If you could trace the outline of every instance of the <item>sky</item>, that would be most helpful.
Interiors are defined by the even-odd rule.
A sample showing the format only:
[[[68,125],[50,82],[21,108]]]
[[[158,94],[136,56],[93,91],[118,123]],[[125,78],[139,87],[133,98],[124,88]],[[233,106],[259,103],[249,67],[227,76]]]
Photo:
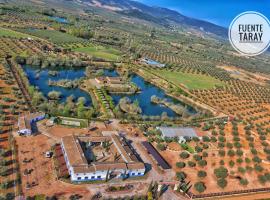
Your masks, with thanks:
[[[267,17],[270,21],[270,0],[136,0],[148,5],[154,6],[165,7],[170,9],[179,11],[182,14],[186,16],[211,22],[218,25],[225,27],[229,27],[232,20],[239,14],[246,11],[256,11],[261,13]]]

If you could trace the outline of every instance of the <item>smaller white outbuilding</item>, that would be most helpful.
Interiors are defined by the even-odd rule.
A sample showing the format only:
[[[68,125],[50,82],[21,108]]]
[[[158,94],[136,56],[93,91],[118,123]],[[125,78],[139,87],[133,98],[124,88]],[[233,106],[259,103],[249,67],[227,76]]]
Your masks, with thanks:
[[[32,113],[20,116],[18,121],[18,125],[19,129],[18,132],[20,135],[24,135],[27,136],[31,135],[37,131],[38,130],[33,130],[35,129],[34,124],[39,121],[45,118],[45,113],[39,112],[35,113]]]
[[[195,129],[187,127],[157,127],[158,130],[160,130],[163,138],[176,138],[176,136],[179,140],[179,143],[184,143],[186,142],[186,138],[192,139],[194,137],[198,137],[197,132],[196,133]]]

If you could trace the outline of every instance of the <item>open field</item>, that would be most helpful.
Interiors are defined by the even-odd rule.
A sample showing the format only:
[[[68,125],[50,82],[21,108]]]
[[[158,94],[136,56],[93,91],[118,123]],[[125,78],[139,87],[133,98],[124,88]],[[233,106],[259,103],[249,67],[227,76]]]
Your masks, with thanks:
[[[54,169],[53,159],[45,158],[45,152],[50,150],[51,146],[54,142],[43,135],[39,135],[34,137],[16,137],[16,139],[18,146],[20,166],[20,170],[22,175],[22,184],[23,194],[27,196],[33,196],[38,194],[42,194],[46,196],[54,196],[67,198],[73,194],[81,194],[86,198],[90,196],[90,192],[86,188],[85,186],[77,186],[68,184],[57,179]],[[26,175],[23,175],[25,170],[31,170],[31,172]],[[32,185],[28,190],[25,185],[30,185],[28,184]]]
[[[153,72],[160,75],[158,76],[160,76],[178,85],[183,85],[187,87],[187,88],[191,90],[194,89],[210,89],[219,86],[224,86],[225,84],[219,80],[214,78],[210,76],[199,74],[195,74],[179,72],[175,72],[164,70],[156,70]]]
[[[113,61],[118,61],[120,59],[121,55],[121,53],[117,50],[112,48],[108,48],[101,46],[97,46],[93,45],[91,46],[75,48],[72,50],[79,52],[85,53],[93,56],[98,58],[102,58],[106,60]]]
[[[53,30],[49,30],[31,29],[20,29],[20,31],[24,32],[24,33],[38,37],[44,39],[51,41],[51,42],[59,44],[60,43],[78,42],[80,42],[84,40],[68,34]]]
[[[0,27],[0,37],[4,37],[2,36],[8,37],[21,38],[25,38],[29,37],[29,35],[15,31],[8,29]]]

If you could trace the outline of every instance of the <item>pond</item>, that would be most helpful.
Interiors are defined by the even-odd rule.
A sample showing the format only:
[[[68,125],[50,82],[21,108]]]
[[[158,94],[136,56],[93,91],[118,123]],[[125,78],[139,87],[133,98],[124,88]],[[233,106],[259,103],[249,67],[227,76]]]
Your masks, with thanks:
[[[155,104],[151,102],[151,98],[154,94],[155,95],[160,98],[165,98],[169,101],[173,102],[177,104],[181,104],[182,106],[186,106],[189,113],[191,114],[195,114],[196,112],[192,107],[184,104],[184,103],[172,98],[165,94],[165,92],[152,84],[151,84],[147,82],[141,77],[137,75],[133,74],[131,80],[134,83],[139,87],[142,89],[141,93],[133,94],[134,95],[129,95],[127,96],[133,101],[138,100],[140,106],[142,110],[142,114],[144,115],[151,116],[159,116],[164,112],[166,112],[168,116],[173,117],[177,116],[177,114],[169,108],[162,105]],[[118,104],[121,98],[128,95],[116,94],[111,95],[115,103]]]
[[[69,21],[65,18],[56,16],[49,16],[49,18],[55,21],[60,23],[67,24],[68,22]]]
[[[57,69],[58,75],[54,76],[49,75],[49,69],[40,69],[39,67],[24,65],[23,68],[27,75],[29,80],[30,84],[38,87],[41,92],[47,97],[48,93],[53,90],[61,92],[62,96],[60,102],[65,102],[68,96],[73,95],[77,99],[80,97],[84,97],[86,100],[86,104],[88,107],[92,103],[90,95],[86,92],[78,88],[74,88],[70,89],[57,86],[49,86],[48,83],[49,80],[58,81],[62,79],[66,79],[73,80],[81,78],[85,76],[85,68],[79,68],[75,69],[71,68],[58,67]],[[193,108],[184,104],[184,103],[174,99],[166,95],[164,91],[153,85],[147,82],[141,77],[137,75],[133,74],[130,80],[142,89],[141,93],[131,95],[113,94],[111,95],[115,103],[117,105],[122,97],[127,96],[133,101],[138,100],[140,106],[142,110],[142,115],[155,116],[160,116],[164,112],[166,112],[168,116],[173,117],[177,116],[177,114],[169,108],[162,105],[155,104],[151,102],[151,96],[155,95],[160,98],[165,98],[169,101],[186,106],[186,107],[190,114],[195,114],[196,112]],[[119,76],[116,70],[104,69],[103,71],[105,76],[115,77]],[[39,74],[39,78],[36,78],[37,74]]]
[[[91,99],[90,95],[86,92],[78,88],[72,88],[70,89],[57,86],[49,86],[48,83],[49,80],[56,81],[58,81],[62,79],[66,79],[73,80],[81,78],[85,76],[84,71],[85,73],[85,68],[72,69],[74,68],[57,68],[58,75],[54,76],[49,75],[49,70],[47,69],[42,69],[42,70],[38,67],[26,65],[24,65],[23,68],[28,77],[30,84],[34,86],[38,87],[39,91],[41,91],[47,98],[47,94],[51,91],[54,90],[62,93],[62,98],[58,101],[63,102],[65,102],[67,97],[73,95],[76,101],[79,97],[84,97],[86,100],[86,106],[90,106],[92,102]],[[39,78],[36,78],[37,74],[39,74]]]

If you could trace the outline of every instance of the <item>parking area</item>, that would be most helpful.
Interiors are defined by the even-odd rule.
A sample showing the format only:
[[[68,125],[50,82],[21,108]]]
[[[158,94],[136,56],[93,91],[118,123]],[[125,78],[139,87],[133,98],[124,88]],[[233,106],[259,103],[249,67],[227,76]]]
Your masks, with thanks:
[[[83,196],[89,199],[91,194],[88,189],[84,186],[78,186],[69,184],[58,180],[54,168],[54,163],[52,158],[47,158],[45,155],[46,151],[49,151],[54,141],[46,136],[41,134],[36,136],[24,137],[19,136],[14,133],[18,147],[19,160],[20,166],[20,171],[22,179],[22,191],[25,196],[32,196],[38,194],[43,194],[47,196],[55,195],[61,197],[68,197],[73,194],[83,194]]]

